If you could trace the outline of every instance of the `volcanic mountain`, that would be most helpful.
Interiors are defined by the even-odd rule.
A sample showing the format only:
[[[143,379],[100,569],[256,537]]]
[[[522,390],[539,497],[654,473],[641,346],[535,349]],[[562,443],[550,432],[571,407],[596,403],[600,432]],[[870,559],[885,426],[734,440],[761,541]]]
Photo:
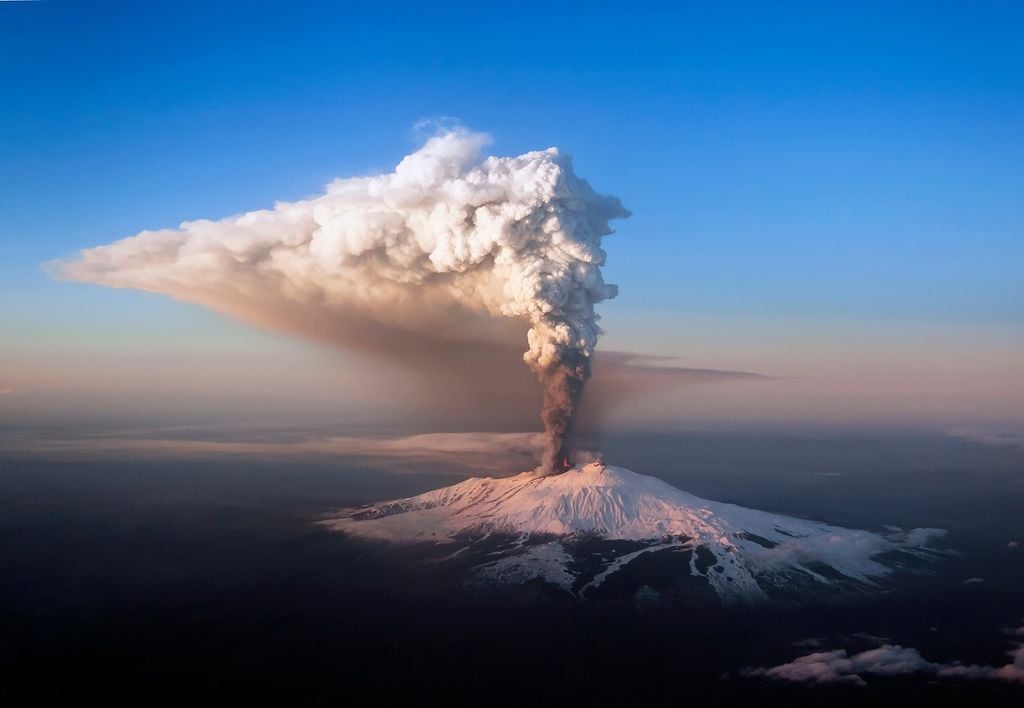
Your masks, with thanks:
[[[872,531],[850,529],[698,498],[656,478],[596,462],[551,475],[528,472],[506,478],[474,478],[413,497],[340,512],[320,521],[328,528],[392,544],[421,544],[453,550],[441,559],[465,562],[476,580],[553,585],[579,597],[594,595],[612,575],[624,574],[645,563],[662,577],[666,566],[716,594],[721,601],[756,601],[796,592],[801,595],[871,590],[896,570],[911,569],[940,554],[927,546],[944,532],[937,529]],[[650,589],[640,578],[638,587]]]

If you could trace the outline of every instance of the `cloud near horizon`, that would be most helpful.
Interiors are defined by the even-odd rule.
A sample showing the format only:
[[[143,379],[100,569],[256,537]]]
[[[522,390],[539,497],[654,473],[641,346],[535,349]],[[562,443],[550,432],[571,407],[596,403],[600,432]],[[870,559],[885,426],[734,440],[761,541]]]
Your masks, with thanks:
[[[394,472],[413,471],[410,467],[442,463],[453,475],[475,470],[499,473],[519,472],[529,467],[544,443],[542,434],[534,432],[507,433],[489,432],[434,433],[399,436],[367,435],[307,436],[273,441],[240,439],[227,434],[220,439],[191,439],[175,429],[162,432],[158,430],[133,436],[118,434],[71,437],[12,435],[0,438],[0,448],[6,452],[47,459],[83,459],[93,455],[105,458],[114,454],[123,459],[172,459],[213,458],[225,456],[255,457],[261,459],[287,458],[356,458],[365,463],[383,465]]]
[[[851,655],[844,649],[814,652],[797,658],[790,662],[772,667],[749,668],[742,671],[742,675],[751,678],[762,678],[801,683],[867,685],[866,677],[894,677],[924,674],[940,679],[993,680],[1024,684],[1024,642],[1019,642],[1006,654],[1012,659],[1009,663],[999,666],[968,664],[958,661],[940,663],[926,660],[917,649],[889,643]],[[1024,626],[1011,631],[1014,637],[1024,637]]]

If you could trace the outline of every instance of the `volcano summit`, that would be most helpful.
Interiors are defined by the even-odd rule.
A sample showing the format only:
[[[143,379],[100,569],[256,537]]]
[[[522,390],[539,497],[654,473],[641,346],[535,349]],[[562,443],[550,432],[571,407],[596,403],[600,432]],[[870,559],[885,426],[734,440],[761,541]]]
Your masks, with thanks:
[[[596,593],[611,576],[625,572],[645,561],[657,558],[661,576],[666,566],[727,602],[764,600],[785,595],[828,594],[870,591],[894,571],[911,569],[940,554],[927,546],[944,533],[938,529],[889,530],[885,533],[857,530],[701,499],[653,477],[594,461],[555,475],[529,472],[506,478],[475,478],[413,497],[340,512],[320,522],[329,528],[360,537],[397,544],[456,547],[441,560],[468,562],[476,579],[504,582],[552,584],[581,598]]]

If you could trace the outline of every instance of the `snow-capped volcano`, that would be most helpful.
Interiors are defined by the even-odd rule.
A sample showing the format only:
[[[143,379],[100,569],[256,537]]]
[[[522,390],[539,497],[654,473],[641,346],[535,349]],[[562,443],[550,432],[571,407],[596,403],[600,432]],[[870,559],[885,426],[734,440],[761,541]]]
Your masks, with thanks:
[[[693,577],[704,579],[722,600],[762,599],[779,587],[817,585],[824,589],[848,586],[869,587],[911,559],[935,555],[925,547],[943,531],[935,529],[896,530],[885,534],[844,528],[702,499],[652,477],[594,462],[553,476],[528,472],[506,478],[471,478],[458,484],[408,498],[341,512],[321,522],[329,528],[392,543],[454,544],[460,546],[449,558],[480,550],[476,576],[507,582],[548,581],[580,596],[589,593],[642,555],[662,552],[676,564],[684,563]],[[589,559],[579,558],[583,542]],[[595,550],[594,541],[608,542]]]

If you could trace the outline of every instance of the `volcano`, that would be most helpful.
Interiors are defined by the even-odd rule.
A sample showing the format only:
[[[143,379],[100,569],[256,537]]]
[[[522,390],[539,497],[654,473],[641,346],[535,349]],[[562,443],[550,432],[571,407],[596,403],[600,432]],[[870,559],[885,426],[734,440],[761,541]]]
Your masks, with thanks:
[[[880,532],[851,529],[699,498],[653,477],[594,461],[559,474],[524,473],[506,478],[470,478],[460,483],[412,497],[339,512],[320,521],[325,527],[359,537],[404,546],[415,544],[447,550],[441,560],[460,560],[477,581],[507,583],[544,583],[582,598],[595,594],[611,578],[657,559],[660,577],[667,566],[709,589],[723,602],[759,601],[786,595],[831,595],[878,590],[895,571],[919,569],[943,553],[932,546],[943,530],[919,528],[907,531],[890,527]]]

